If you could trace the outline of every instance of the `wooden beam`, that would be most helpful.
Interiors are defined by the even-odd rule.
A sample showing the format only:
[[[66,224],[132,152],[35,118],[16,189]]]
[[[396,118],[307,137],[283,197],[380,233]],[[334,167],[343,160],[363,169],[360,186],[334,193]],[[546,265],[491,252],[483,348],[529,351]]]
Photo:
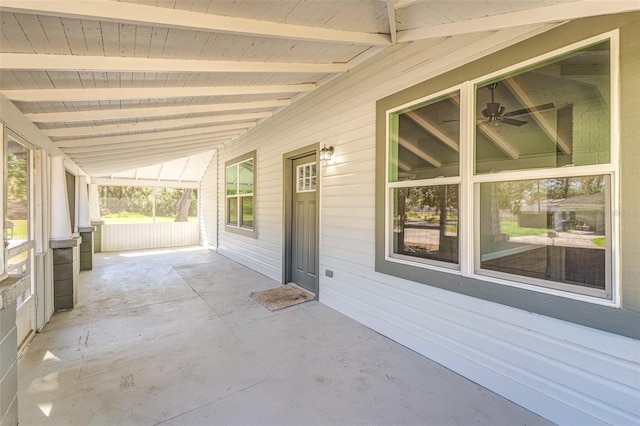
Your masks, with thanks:
[[[133,123],[105,124],[100,125],[51,129],[43,129],[42,132],[51,137],[61,137],[123,133],[136,131],[155,132],[167,129],[217,123],[225,123],[243,121],[248,122],[273,116],[271,112],[261,112],[257,113],[235,114],[205,117],[188,118],[184,119],[144,121]]]
[[[572,154],[572,147],[558,134],[556,126],[550,122],[543,114],[544,111],[534,111],[528,114],[538,125],[550,139],[554,143],[566,154]],[[508,78],[502,81],[508,89],[525,108],[537,105],[513,78]]]
[[[141,186],[175,188],[185,188],[198,189],[199,185],[199,182],[193,181],[178,181],[143,179],[120,178],[116,177],[108,178],[101,177],[99,178],[92,178],[92,183],[105,186]]]
[[[502,136],[499,135],[488,126],[481,122],[477,122],[476,125],[477,130],[484,134],[490,141],[494,144],[512,159],[519,159],[519,154],[509,141],[505,140]],[[460,98],[456,96],[457,97],[451,97],[450,100],[459,106],[460,104]]]
[[[430,26],[398,32],[398,42],[407,42],[430,38],[447,37],[463,34],[488,31],[497,31],[505,28],[564,22],[570,20],[586,17],[634,11],[640,10],[640,2],[635,0],[595,1],[587,0],[572,2],[489,16],[476,19],[458,21],[453,23]]]
[[[0,53],[0,70],[18,70],[72,72],[104,72],[165,73],[305,73],[322,74],[343,73],[348,71],[348,66],[343,64],[286,63],[270,62],[254,62],[174,59],[102,56],[92,56],[18,53]]]
[[[183,30],[228,33],[249,36],[279,38],[310,41],[377,46],[386,46],[390,44],[389,39],[384,35],[287,24],[194,12],[176,9],[150,6],[105,0],[88,1],[84,0],[3,0],[0,4],[0,11],[16,13],[37,14],[86,20],[124,23],[149,27],[163,27]]]
[[[79,146],[89,146],[97,144],[119,143],[131,141],[140,141],[157,140],[169,138],[178,138],[178,139],[195,135],[206,136],[206,135],[213,136],[224,134],[226,135],[231,134],[240,135],[250,128],[255,127],[256,123],[238,123],[223,125],[176,130],[171,130],[162,132],[146,133],[126,135],[86,138],[55,141],[54,144],[61,148]]]
[[[519,154],[512,144],[499,135],[492,129],[484,123],[477,123],[477,129],[487,137],[493,143],[506,154],[512,159],[516,160],[519,158]]]
[[[397,34],[396,11],[395,0],[387,0],[386,3],[390,34],[391,41],[392,45],[397,43]]]
[[[178,146],[184,143],[209,142],[216,145],[232,139],[230,136],[221,136],[217,137],[195,137],[188,139],[183,139],[177,141],[173,138],[149,141],[137,142],[131,142],[119,144],[107,144],[105,145],[99,144],[91,146],[64,148],[64,152],[68,155],[83,154],[97,152],[106,152],[134,147],[147,147],[147,149],[152,149],[157,146],[171,145]]]
[[[410,111],[405,113],[408,118],[409,118],[422,128],[434,136],[442,142],[457,152],[460,150],[459,143],[444,133],[440,130],[433,124],[417,114],[415,111]]]
[[[289,106],[292,103],[290,99],[214,104],[190,105],[162,107],[128,108],[101,110],[56,112],[48,113],[37,113],[25,114],[26,117],[33,122],[40,123],[54,123],[111,120],[150,117],[158,117],[180,115],[221,112],[250,109],[276,108]]]
[[[420,158],[438,168],[442,167],[442,162],[441,162],[425,152],[421,149],[415,145],[411,143],[402,137],[399,137],[398,140],[399,144]]]
[[[116,173],[136,168],[149,166],[174,160],[203,152],[211,151],[211,147],[203,146],[201,147],[185,148],[181,150],[173,150],[169,149],[160,151],[151,155],[142,155],[135,157],[129,155],[123,156],[112,156],[108,158],[96,159],[89,161],[84,161],[80,158],[73,160],[91,176],[95,173]]]
[[[124,164],[129,165],[125,168],[120,168],[117,170],[125,170],[142,166],[161,163],[196,154],[197,153],[209,151],[213,148],[209,145],[195,145],[190,147],[186,147],[178,149],[174,148],[164,148],[156,151],[152,154],[146,154],[133,155],[129,154],[115,155],[93,158],[86,160],[80,157],[71,159],[82,167],[89,167],[95,169],[110,170],[115,171],[116,167]]]
[[[160,144],[156,145],[151,148],[143,146],[135,146],[124,148],[113,148],[110,150],[93,151],[80,153],[68,153],[68,156],[73,159],[77,159],[86,162],[97,159],[105,159],[109,161],[113,159],[126,159],[128,156],[133,158],[136,154],[140,155],[151,154],[167,150],[171,150],[176,152],[180,152],[184,149],[190,149],[196,147],[209,147],[209,149],[216,149],[223,145],[220,141],[216,142],[208,141],[190,141],[179,144]]]
[[[13,101],[32,102],[71,102],[75,101],[80,102],[102,100],[155,99],[194,97],[227,96],[242,95],[311,92],[316,89],[316,84],[298,84],[296,85],[249,86],[194,87],[157,87],[135,88],[100,88],[78,89],[34,89],[0,90],[5,97]]]
[[[393,5],[394,9],[399,9],[407,7],[424,1],[425,0],[389,0]]]

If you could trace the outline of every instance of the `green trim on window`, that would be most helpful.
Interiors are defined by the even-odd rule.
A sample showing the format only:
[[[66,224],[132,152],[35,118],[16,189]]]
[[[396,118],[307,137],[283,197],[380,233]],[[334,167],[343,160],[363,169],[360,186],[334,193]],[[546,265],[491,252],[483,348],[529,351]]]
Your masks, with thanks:
[[[640,209],[640,195],[633,186],[640,178],[637,162],[640,157],[640,147],[637,143],[640,125],[636,115],[640,105],[640,87],[636,81],[637,67],[640,62],[640,13],[631,13],[580,19],[569,23],[433,78],[378,101],[376,116],[376,241],[375,269],[379,272],[454,292],[636,339],[640,339],[640,284],[635,278],[640,274],[640,264],[634,261],[639,253],[637,242],[640,238],[640,221],[636,220]],[[385,258],[386,231],[385,202],[387,179],[387,140],[387,111],[466,82],[481,78],[530,59],[619,28],[620,32],[619,76],[620,92],[620,186],[620,252],[621,272],[613,285],[620,285],[620,308],[505,285],[432,269],[388,261]]]
[[[224,184],[225,192],[225,231],[231,233],[245,236],[253,238],[257,238],[257,205],[255,201],[257,200],[257,151],[255,150],[230,160],[225,163],[225,180]],[[229,211],[232,206],[233,212]]]

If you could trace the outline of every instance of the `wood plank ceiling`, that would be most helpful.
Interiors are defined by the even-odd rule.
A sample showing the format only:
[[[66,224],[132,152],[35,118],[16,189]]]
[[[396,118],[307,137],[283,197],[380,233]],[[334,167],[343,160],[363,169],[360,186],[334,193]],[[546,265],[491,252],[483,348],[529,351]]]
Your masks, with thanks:
[[[476,33],[481,37],[505,27],[547,25],[578,17],[638,9],[638,1],[516,0],[452,1],[438,0],[276,1],[168,0],[2,0],[0,4],[1,20],[0,59],[0,92],[92,178],[119,178],[192,183],[200,180],[213,150],[236,139],[332,79],[391,45],[429,38],[439,39],[465,33]]]

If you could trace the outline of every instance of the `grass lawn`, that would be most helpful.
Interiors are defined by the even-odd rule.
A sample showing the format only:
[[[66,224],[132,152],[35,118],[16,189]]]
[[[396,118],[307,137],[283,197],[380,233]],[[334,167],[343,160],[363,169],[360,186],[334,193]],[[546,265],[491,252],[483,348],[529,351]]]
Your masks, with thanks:
[[[541,228],[530,228],[520,227],[516,221],[502,221],[501,224],[501,231],[503,234],[507,234],[512,237],[516,237],[536,235],[546,234],[547,233],[553,231],[553,229]]]
[[[596,237],[591,240],[594,244],[600,247],[605,247],[606,245],[606,237]]]
[[[13,224],[13,237],[17,239],[26,239],[27,237],[27,220],[10,220]],[[11,231],[7,231],[10,233],[7,235],[11,235]]]

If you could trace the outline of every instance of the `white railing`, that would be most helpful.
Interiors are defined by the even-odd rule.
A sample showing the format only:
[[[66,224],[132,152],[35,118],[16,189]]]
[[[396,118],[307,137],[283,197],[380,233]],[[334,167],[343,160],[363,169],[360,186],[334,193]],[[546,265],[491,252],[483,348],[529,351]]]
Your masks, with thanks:
[[[157,248],[195,245],[199,244],[199,222],[194,221],[192,222],[182,222],[127,224],[106,224],[102,225],[102,252]]]

